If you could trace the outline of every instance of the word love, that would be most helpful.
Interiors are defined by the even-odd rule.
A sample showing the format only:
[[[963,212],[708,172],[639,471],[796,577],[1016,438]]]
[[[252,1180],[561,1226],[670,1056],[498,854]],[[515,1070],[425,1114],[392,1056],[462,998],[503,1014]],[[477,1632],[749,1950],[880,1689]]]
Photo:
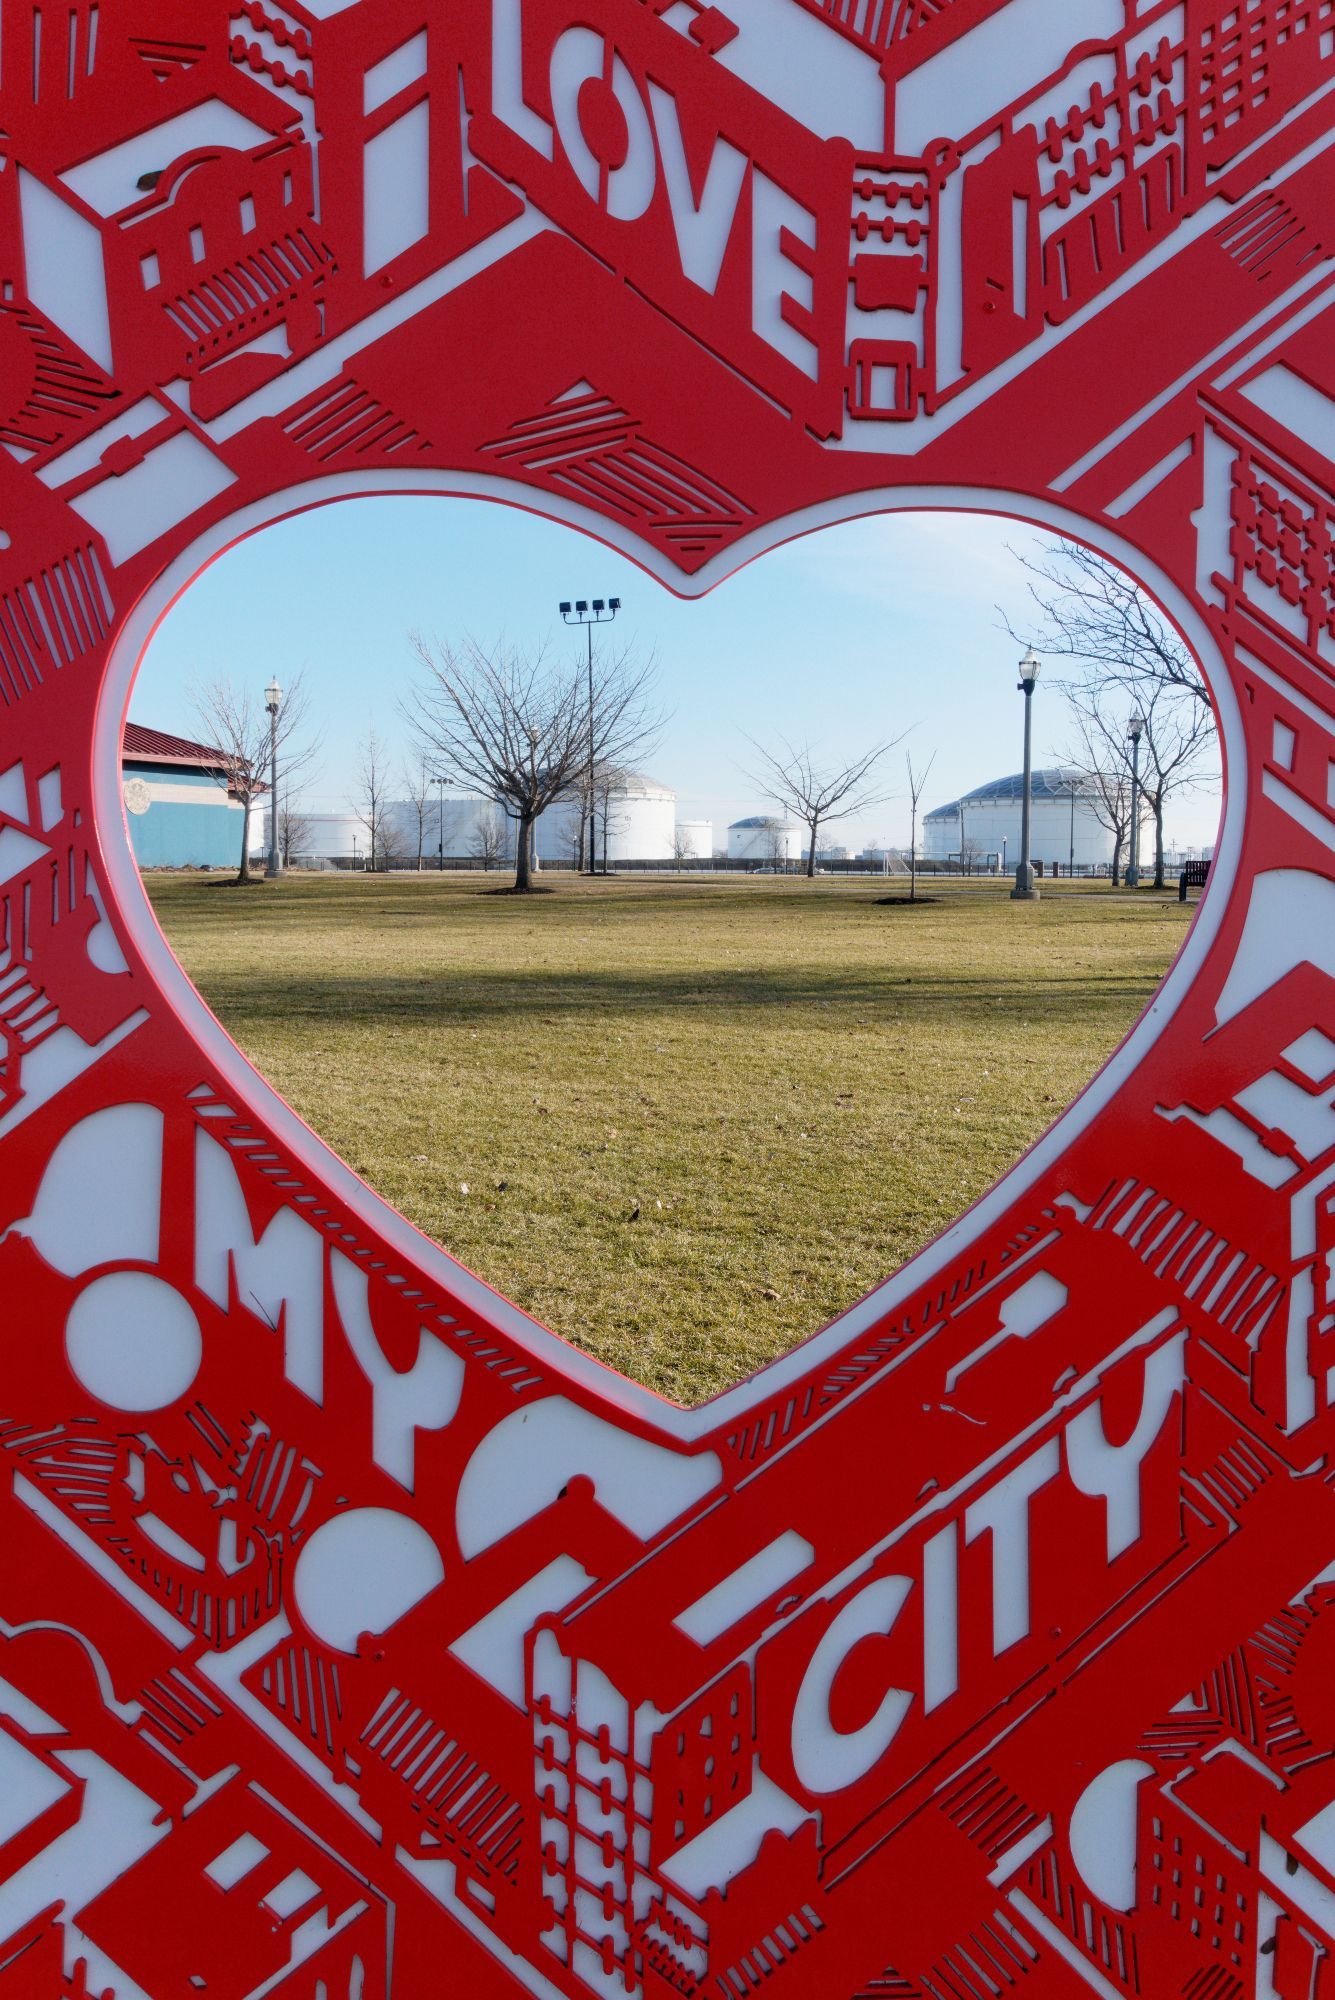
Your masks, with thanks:
[[[490,115],[473,118],[470,136],[472,154],[524,188],[538,208],[616,263],[647,290],[715,331],[736,365],[763,376],[767,389],[813,416],[812,388],[826,376],[820,326],[839,322],[821,303],[838,305],[841,196],[846,211],[850,149],[823,141],[737,85],[725,93],[727,131],[718,126],[718,88],[733,81],[647,9],[638,21],[617,16],[617,37],[587,24],[596,7],[573,10],[552,0],[493,0]],[[700,111],[705,71],[714,111]]]

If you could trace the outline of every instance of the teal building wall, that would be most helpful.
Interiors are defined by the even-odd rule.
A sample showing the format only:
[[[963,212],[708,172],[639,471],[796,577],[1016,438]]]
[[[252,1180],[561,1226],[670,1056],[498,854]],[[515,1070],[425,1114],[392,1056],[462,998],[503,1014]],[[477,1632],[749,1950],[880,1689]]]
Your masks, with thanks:
[[[127,758],[122,765],[122,782],[141,779],[150,791],[150,802],[145,812],[126,811],[125,817],[133,852],[140,867],[194,867],[237,868],[240,860],[244,809],[227,795],[206,771]]]

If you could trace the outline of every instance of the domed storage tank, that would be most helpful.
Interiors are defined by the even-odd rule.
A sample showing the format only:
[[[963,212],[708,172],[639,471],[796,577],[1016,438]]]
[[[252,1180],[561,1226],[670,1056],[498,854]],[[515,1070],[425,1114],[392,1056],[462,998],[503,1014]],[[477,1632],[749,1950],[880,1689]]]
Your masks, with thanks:
[[[1022,772],[997,779],[927,813],[922,822],[922,858],[957,865],[963,853],[966,867],[977,873],[991,867],[1013,869],[1019,859],[1023,790]],[[1056,863],[1064,874],[1072,858],[1077,869],[1108,866],[1113,858],[1114,836],[1094,808],[1100,796],[1095,778],[1067,767],[1033,771],[1031,793],[1031,856],[1050,870]]]
[[[769,867],[800,859],[803,851],[803,830],[795,824],[773,815],[757,815],[741,819],[729,825],[727,849],[729,859],[752,861]]]

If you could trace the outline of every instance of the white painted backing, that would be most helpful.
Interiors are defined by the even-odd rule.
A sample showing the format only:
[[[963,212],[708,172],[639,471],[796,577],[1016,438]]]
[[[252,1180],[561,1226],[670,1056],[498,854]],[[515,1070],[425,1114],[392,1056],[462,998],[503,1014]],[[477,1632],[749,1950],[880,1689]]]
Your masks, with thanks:
[[[1312,447],[1328,460],[1335,460],[1335,402],[1283,363],[1276,363],[1240,389],[1240,393],[1294,436]]]
[[[157,1262],[160,1226],[163,1114],[155,1107],[141,1103],[109,1106],[77,1122],[59,1141],[45,1168],[31,1215],[10,1225],[16,1233],[28,1237],[45,1261],[66,1277],[81,1275],[106,1262]]]
[[[716,1488],[722,1469],[713,1452],[687,1457],[636,1436],[560,1397],[549,1397],[516,1410],[495,1426],[474,1450],[460,1482],[457,1499],[457,1526],[460,1548],[468,1560],[550,1506],[573,1477],[581,1475],[592,1480],[599,1503],[644,1541]]]
[[[88,1393],[115,1410],[143,1412],[164,1409],[178,1402],[192,1386],[202,1360],[203,1346],[198,1320],[188,1302],[164,1279],[142,1271],[112,1271],[95,1279],[77,1295],[66,1320],[65,1349],[73,1373]]]
[[[411,109],[368,142],[364,156],[364,273],[368,275],[382,268],[426,235],[429,225],[429,177],[430,121],[429,104],[425,101]]]
[[[673,1619],[677,1627],[698,1645],[707,1646],[795,1578],[814,1561],[815,1551],[810,1543],[791,1529],[771,1542],[683,1610]]]
[[[368,116],[385,105],[392,97],[426,74],[428,45],[427,33],[425,28],[408,39],[365,73],[363,81],[363,112]]]
[[[550,1562],[450,1644],[450,1651],[518,1708],[526,1708],[524,1641],[540,1616],[561,1610],[582,1593],[595,1579],[571,1556],[562,1555]]]
[[[245,151],[269,138],[271,134],[216,97],[180,113],[63,172],[61,179],[98,214],[107,218],[144,198],[136,183],[150,172],[162,172],[181,156],[198,150],[227,147]]]
[[[724,11],[740,32],[720,50],[714,60],[822,138],[848,137],[860,151],[880,152],[885,140],[885,88],[876,59],[788,0],[728,0]]]
[[[108,373],[112,368],[112,346],[101,235],[94,225],[21,166],[17,170],[28,294],[41,311]]]
[[[343,1653],[354,1654],[360,1633],[381,1634],[400,1619],[443,1581],[444,1567],[436,1544],[424,1528],[407,1516],[390,1508],[354,1508],[326,1520],[301,1547],[294,1572],[294,1600],[304,1622],[322,1642]]]
[[[139,464],[80,493],[70,504],[105,539],[113,564],[121,564],[234,484],[236,476],[211,449],[189,432],[181,432],[152,449]]]
[[[751,1788],[746,1798],[705,1828],[699,1835],[661,1863],[661,1874],[699,1902],[712,1889],[723,1889],[756,1859],[765,1834],[775,1830],[790,1835],[810,1817],[808,1812],[764,1775],[755,1760]]]
[[[1070,51],[1084,40],[1104,40],[1120,34],[1126,22],[1122,0],[1014,0],[987,19],[975,22],[966,38],[946,45],[897,84],[894,99],[894,149],[900,154],[919,156],[933,139],[961,139],[1013,102],[1021,101],[1032,91],[1033,81],[1063,66]]]

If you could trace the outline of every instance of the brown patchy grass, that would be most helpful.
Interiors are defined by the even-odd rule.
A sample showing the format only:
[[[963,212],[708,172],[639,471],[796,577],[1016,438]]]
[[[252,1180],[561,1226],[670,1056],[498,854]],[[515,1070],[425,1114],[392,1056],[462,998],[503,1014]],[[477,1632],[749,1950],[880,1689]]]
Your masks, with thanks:
[[[296,876],[237,893],[194,877],[149,877],[157,916],[190,977],[254,1063],[348,1162],[419,1227],[565,1338],[680,1402],[697,1402],[750,1372],[845,1308],[946,1226],[1040,1135],[1107,1057],[1150,998],[1183,938],[1187,918],[1174,900],[1074,888],[1014,906],[1000,884],[948,885],[928,907],[881,907],[884,884],[751,878],[585,882],[558,875],[555,895],[497,898],[495,876]]]

